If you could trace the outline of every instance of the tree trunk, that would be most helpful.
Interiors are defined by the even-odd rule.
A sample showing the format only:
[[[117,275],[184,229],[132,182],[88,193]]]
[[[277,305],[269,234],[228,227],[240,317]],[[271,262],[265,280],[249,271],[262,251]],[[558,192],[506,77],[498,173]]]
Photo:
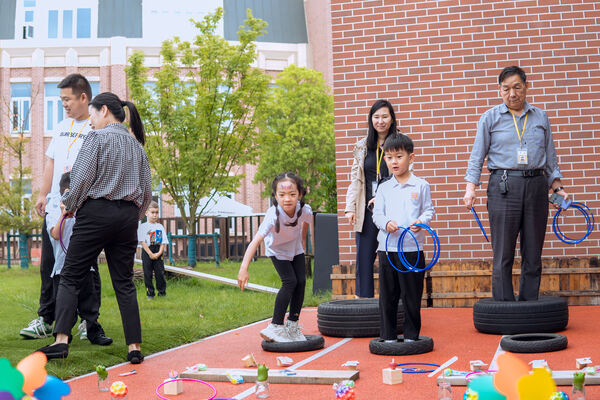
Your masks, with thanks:
[[[29,267],[28,248],[28,235],[24,233],[19,233],[19,246],[20,264],[22,269],[26,269]]]

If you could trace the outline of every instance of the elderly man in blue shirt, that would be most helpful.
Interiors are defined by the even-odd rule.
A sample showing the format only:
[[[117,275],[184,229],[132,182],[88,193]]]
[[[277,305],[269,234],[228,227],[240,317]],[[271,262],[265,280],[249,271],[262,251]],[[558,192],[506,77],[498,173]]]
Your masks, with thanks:
[[[522,261],[518,301],[537,300],[541,275],[541,257],[548,217],[548,195],[550,190],[561,195],[566,200],[568,196],[561,183],[562,174],[558,165],[549,119],[544,111],[528,103],[526,97],[528,85],[525,72],[517,66],[503,68],[499,76],[499,88],[503,103],[486,111],[480,119],[465,178],[467,182],[463,200],[469,210],[476,199],[475,187],[480,185],[481,168],[487,155],[487,167],[491,172],[487,190],[488,199],[487,204],[492,236],[493,257],[492,294],[495,301],[515,301],[512,280],[512,270],[517,236],[520,235],[520,246]]]

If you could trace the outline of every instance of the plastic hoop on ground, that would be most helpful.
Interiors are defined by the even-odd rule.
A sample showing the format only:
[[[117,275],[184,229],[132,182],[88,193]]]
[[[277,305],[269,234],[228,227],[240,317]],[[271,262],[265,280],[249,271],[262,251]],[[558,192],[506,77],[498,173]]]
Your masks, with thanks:
[[[474,371],[470,372],[466,375],[465,376],[466,381],[469,382],[474,378],[473,375],[489,375],[498,372],[497,370],[481,370],[477,371]]]
[[[425,370],[417,368],[401,368],[402,372],[405,373],[429,373],[435,371],[435,369],[429,370]],[[432,363],[400,363],[395,365],[397,366],[395,367],[400,367],[410,365],[423,365],[427,366],[440,367],[440,365]]]
[[[440,252],[440,245],[438,236],[432,228],[425,224],[418,223],[413,225],[420,227],[424,229],[432,236],[434,243],[434,255],[427,266],[422,269],[414,267],[411,269],[415,272],[422,272],[427,270],[433,267],[437,262],[439,258]],[[398,241],[398,251],[399,257],[403,265],[407,266],[404,262],[408,263],[404,255],[403,242],[406,232],[410,232],[409,228],[405,228],[400,237]]]
[[[567,244],[574,245],[579,243],[586,239],[592,232],[594,228],[595,222],[594,216],[590,209],[583,203],[578,203],[574,202],[570,204],[569,208],[573,207],[577,210],[583,215],[586,220],[586,234],[582,237],[578,239],[574,239],[567,236],[561,231],[558,223],[558,219],[563,209],[561,208],[558,209],[553,218],[552,227],[554,232],[558,239]]]
[[[413,233],[412,233],[409,228],[398,227],[404,229],[403,234],[408,230],[414,241],[417,247],[417,259],[414,265],[410,265],[407,261],[405,262],[401,259],[402,265],[408,270],[401,270],[400,268],[396,267],[394,263],[390,260],[389,254],[387,250],[388,246],[388,241],[391,233],[387,233],[385,246],[386,250],[386,256],[391,266],[399,272],[406,273],[415,271],[417,265],[419,260],[420,254],[419,249],[419,245],[417,240]],[[402,233],[398,241],[399,244],[402,237],[403,238]],[[400,250],[397,251],[400,257]]]
[[[214,386],[207,382],[198,379],[186,378],[176,378],[163,382],[157,386],[155,393],[160,399],[167,400],[172,400],[167,397],[162,396],[159,391],[160,388],[166,384],[170,382],[177,381],[189,381],[201,383],[207,386],[213,390],[213,392],[212,396],[208,397],[207,400],[213,400],[216,398],[217,392],[216,388]]]

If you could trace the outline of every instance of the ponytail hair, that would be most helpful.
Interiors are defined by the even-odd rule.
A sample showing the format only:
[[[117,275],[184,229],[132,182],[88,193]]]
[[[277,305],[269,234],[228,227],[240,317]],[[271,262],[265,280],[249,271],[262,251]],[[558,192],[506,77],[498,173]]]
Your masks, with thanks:
[[[129,117],[130,127],[136,139],[143,145],[145,144],[145,133],[142,121],[135,105],[129,101],[123,101],[118,98],[118,96],[110,92],[103,92],[94,97],[89,104],[97,110],[101,110],[102,106],[106,106],[114,117],[121,122],[125,121],[126,115],[124,108],[126,106],[129,110]]]
[[[303,180],[292,172],[286,172],[280,174],[273,180],[272,185],[272,190],[271,199],[272,203],[275,207],[276,217],[275,228],[275,232],[279,234],[280,228],[279,214],[279,210],[278,203],[276,197],[277,186],[280,182],[285,180],[290,181],[295,184],[299,193],[300,197],[300,207],[295,220],[285,225],[293,227],[297,225],[299,219],[302,214],[305,203],[306,188],[304,186]]]

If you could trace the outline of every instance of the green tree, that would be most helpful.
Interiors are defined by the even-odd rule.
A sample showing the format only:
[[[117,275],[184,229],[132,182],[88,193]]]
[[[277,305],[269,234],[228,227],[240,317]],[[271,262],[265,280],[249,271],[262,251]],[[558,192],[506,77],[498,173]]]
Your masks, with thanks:
[[[20,111],[24,114],[19,116],[4,98],[3,104],[10,122],[9,132],[3,132],[0,138],[0,147],[6,158],[16,160],[16,165],[11,172],[12,179],[8,179],[0,172],[0,230],[19,232],[19,251],[22,268],[27,268],[29,264],[27,241],[34,229],[39,229],[43,222],[34,209],[34,204],[31,199],[37,197],[35,193],[31,193],[31,168],[24,165],[24,158],[29,138],[25,136],[25,127],[28,120],[31,108]],[[31,106],[33,106],[37,92],[32,94]],[[0,166],[4,164],[1,159]]]
[[[151,167],[162,184],[162,189],[180,209],[190,235],[195,235],[197,222],[204,209],[200,202],[203,197],[211,198],[220,193],[235,191],[244,175],[236,173],[238,166],[255,161],[256,153],[257,117],[268,96],[269,75],[251,66],[257,56],[254,40],[265,32],[266,22],[256,18],[248,11],[246,21],[238,32],[238,44],[230,44],[215,32],[224,10],[219,8],[200,22],[193,22],[200,32],[192,43],[175,38],[163,42],[161,50],[162,67],[152,75],[156,80],[154,89],[147,88],[148,70],[143,65],[144,55],[138,51],[130,57],[126,73],[131,96],[138,107],[148,134],[146,147]],[[188,265],[195,266],[195,237],[189,237]]]
[[[320,72],[291,65],[278,75],[271,98],[265,110],[263,129],[259,137],[260,151],[258,170],[254,181],[264,182],[266,187],[262,194],[266,197],[271,195],[271,180],[281,172],[292,171],[304,179],[309,192],[309,202],[315,210],[327,212],[337,212],[336,189],[333,98]]]

